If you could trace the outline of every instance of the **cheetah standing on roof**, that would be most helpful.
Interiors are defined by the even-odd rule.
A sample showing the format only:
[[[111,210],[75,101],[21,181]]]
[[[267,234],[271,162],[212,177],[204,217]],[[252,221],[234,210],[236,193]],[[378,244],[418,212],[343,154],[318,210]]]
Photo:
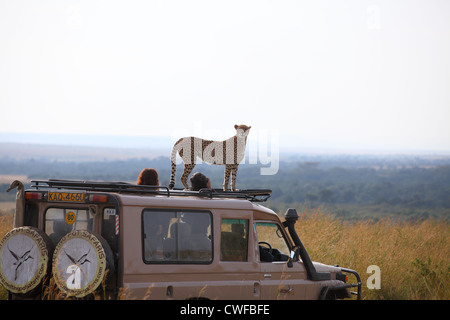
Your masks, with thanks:
[[[228,191],[229,178],[231,173],[231,190],[235,192],[236,176],[239,164],[244,159],[247,138],[251,126],[241,125],[234,125],[237,134],[224,141],[218,141],[206,140],[195,137],[185,137],[178,140],[173,147],[171,154],[171,174],[169,188],[172,190],[175,184],[176,166],[176,154],[179,154],[184,163],[184,171],[180,179],[185,189],[189,188],[187,182],[188,176],[196,165],[197,157],[208,164],[225,165],[223,190]]]

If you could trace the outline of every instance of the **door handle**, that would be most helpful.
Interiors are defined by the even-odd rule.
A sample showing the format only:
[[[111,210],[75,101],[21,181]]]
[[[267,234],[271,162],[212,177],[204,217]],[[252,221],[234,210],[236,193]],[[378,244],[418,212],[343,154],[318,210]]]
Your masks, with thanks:
[[[254,283],[253,291],[253,295],[256,297],[260,295],[260,284],[257,282]]]

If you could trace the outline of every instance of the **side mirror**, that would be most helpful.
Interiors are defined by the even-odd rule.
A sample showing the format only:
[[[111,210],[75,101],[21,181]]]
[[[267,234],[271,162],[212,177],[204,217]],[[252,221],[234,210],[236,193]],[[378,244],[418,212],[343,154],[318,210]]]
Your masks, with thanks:
[[[293,267],[293,261],[297,261],[298,259],[299,249],[300,248],[296,246],[296,247],[292,248],[294,249],[290,251],[290,256],[288,260],[287,265],[289,268]]]

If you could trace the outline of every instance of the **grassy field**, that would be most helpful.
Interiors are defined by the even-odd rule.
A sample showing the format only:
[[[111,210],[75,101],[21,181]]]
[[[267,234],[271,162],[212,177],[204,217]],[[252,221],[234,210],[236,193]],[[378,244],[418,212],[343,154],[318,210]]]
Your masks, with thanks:
[[[297,231],[312,260],[332,265],[337,264],[341,266],[356,270],[362,278],[362,291],[364,299],[410,300],[441,299],[446,300],[450,299],[450,227],[447,223],[429,219],[419,222],[395,222],[389,219],[381,219],[377,222],[361,221],[350,223],[322,214],[322,209],[304,210],[297,224]],[[368,279],[374,273],[368,272],[367,268],[372,265],[379,266],[381,273],[381,288],[369,290],[366,284]]]
[[[363,221],[348,223],[336,218],[323,214],[321,209],[309,209],[301,208],[302,215],[296,225],[297,231],[309,254],[313,260],[332,265],[337,264],[341,266],[356,270],[361,276],[363,285],[363,299],[391,299],[395,300],[406,299],[435,299],[450,300],[450,228],[448,223],[429,219],[421,222],[411,223],[394,222],[388,219],[382,219],[376,222]],[[3,204],[0,208],[0,239],[12,228],[13,216],[11,212],[11,203]],[[371,265],[379,266],[381,273],[381,288],[369,290],[366,284],[372,273],[367,273],[367,268]],[[6,299],[6,291],[0,287],[0,299]]]

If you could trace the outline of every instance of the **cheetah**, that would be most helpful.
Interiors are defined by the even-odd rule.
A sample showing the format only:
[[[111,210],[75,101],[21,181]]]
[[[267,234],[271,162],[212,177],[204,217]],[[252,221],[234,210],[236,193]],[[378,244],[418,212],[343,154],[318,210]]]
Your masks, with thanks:
[[[208,164],[219,165],[225,165],[223,188],[224,191],[229,191],[228,184],[231,176],[231,191],[236,191],[236,176],[239,164],[244,159],[247,139],[251,126],[241,125],[235,125],[236,134],[228,139],[223,141],[203,140],[205,139],[194,137],[185,137],[180,139],[175,143],[171,153],[171,173],[169,189],[173,189],[175,184],[176,166],[176,155],[179,154],[184,163],[184,171],[180,179],[185,189],[189,189],[187,182],[189,174],[191,173],[197,162],[197,157]]]

